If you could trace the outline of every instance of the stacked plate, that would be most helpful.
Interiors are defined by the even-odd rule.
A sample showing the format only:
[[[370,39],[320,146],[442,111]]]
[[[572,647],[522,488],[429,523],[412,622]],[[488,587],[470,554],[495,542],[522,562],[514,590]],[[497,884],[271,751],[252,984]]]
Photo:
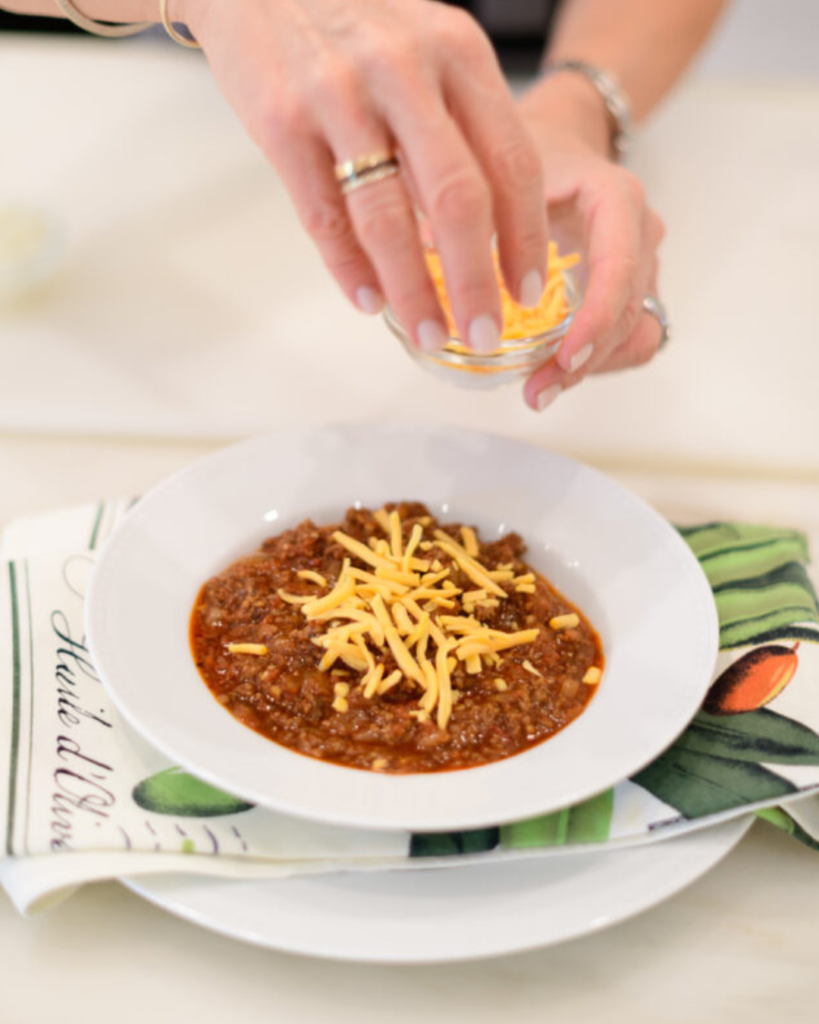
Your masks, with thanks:
[[[165,482],[141,500],[106,546],[98,562],[88,601],[87,630],[96,665],[119,710],[149,742],[192,773],[257,805],[337,825],[425,832],[476,828],[536,816],[579,802],[634,774],[672,742],[695,713],[710,683],[717,650],[717,626],[712,594],[698,564],[674,529],[640,500],[593,469],[538,448],[483,435],[383,424],[296,430],[255,438],[207,457]],[[378,507],[390,500],[422,500],[439,518],[477,524],[486,539],[514,529],[528,541],[528,561],[587,614],[600,633],[606,657],[605,679],[586,712],[550,740],[505,761],[462,771],[403,776],[356,771],[301,756],[243,727],[212,698],[193,664],[187,639],[191,607],[203,582],[268,537],[309,517],[319,523],[337,522],[349,506]],[[611,924],[670,895],[708,869],[738,841],[748,825],[742,820],[704,833],[624,851],[565,854],[531,861],[396,872],[345,874],[247,882],[168,876],[126,883],[146,898],[205,926],[260,944],[317,955],[372,961],[417,962],[493,955],[557,941]]]

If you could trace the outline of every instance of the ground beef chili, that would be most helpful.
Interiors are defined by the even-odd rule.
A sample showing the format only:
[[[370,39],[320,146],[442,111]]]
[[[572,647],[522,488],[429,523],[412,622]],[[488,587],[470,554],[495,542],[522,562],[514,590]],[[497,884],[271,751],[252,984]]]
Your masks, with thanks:
[[[328,622],[307,622],[299,606],[288,603],[277,594],[281,588],[293,595],[317,595],[316,584],[295,575],[300,570],[313,570],[327,579],[327,591],[335,585],[348,552],[331,536],[337,528],[364,544],[385,534],[370,510],[352,508],[341,525],[319,527],[308,521],[266,541],[258,551],[237,561],[203,586],[192,612],[190,639],[196,665],[215,698],[242,723],[274,741],[300,753],[350,767],[400,773],[428,772],[477,766],[515,755],[554,735],[582,712],[596,688],[581,681],[590,667],[602,668],[603,656],[598,636],[583,615],[537,574],[533,593],[512,592],[494,608],[478,608],[473,615],[492,628],[508,632],[539,627],[535,641],[503,652],[500,666],[485,664],[479,674],[468,675],[462,662],[451,673],[453,709],[445,730],[418,713],[420,684],[406,679],[383,695],[366,699],[359,683],[361,675],[341,664],[328,671],[318,668],[323,652],[313,641],[327,630]],[[385,506],[401,515],[404,543],[416,521],[424,525],[425,558],[440,560],[455,585],[466,590],[475,587],[449,555],[429,542],[438,523],[418,502]],[[517,575],[533,572],[522,559],[526,547],[518,534],[512,533],[479,547],[479,562],[489,570],[512,564]],[[268,649],[262,657],[229,653],[228,643],[262,644]],[[567,613],[579,614],[578,626],[557,631],[549,627],[550,619]],[[343,713],[333,706],[339,681],[349,684]],[[387,675],[397,667],[389,648],[381,653]],[[453,539],[461,536],[459,524],[439,524]]]

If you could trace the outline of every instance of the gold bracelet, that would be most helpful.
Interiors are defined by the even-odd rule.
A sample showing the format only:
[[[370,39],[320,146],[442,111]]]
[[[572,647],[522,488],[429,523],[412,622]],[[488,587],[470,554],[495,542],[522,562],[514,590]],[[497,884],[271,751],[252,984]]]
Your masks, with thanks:
[[[170,20],[168,14],[168,0],[160,0],[160,14],[161,22],[167,33],[173,41],[184,47],[195,49],[201,49],[200,44],[195,40],[186,38],[177,32]]]
[[[155,23],[150,21],[126,24],[110,24],[90,19],[79,11],[70,0],[54,0],[67,19],[85,31],[100,36],[112,38],[121,38],[135,35],[154,27]],[[199,43],[194,40],[186,38],[177,32],[170,20],[168,14],[168,0],[160,0],[160,20],[170,38],[180,45],[188,48],[197,49],[201,48]]]
[[[84,15],[68,0],[54,0],[66,17],[77,26],[87,32],[100,36],[118,38],[135,35],[153,27],[154,22],[144,22],[125,24],[109,24],[93,20]]]

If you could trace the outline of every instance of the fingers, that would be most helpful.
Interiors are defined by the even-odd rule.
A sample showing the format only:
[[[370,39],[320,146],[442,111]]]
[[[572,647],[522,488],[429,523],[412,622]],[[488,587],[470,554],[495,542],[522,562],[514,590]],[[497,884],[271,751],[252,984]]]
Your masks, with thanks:
[[[636,325],[625,342],[612,353],[605,366],[606,372],[626,369],[643,365],[650,361],[658,352],[663,334],[662,326],[654,315],[643,309]],[[646,288],[645,295],[657,295],[657,290],[656,262]]]
[[[641,366],[650,361],[658,352],[662,336],[662,328],[654,316],[643,309],[641,298],[639,315],[626,334],[622,343],[614,348],[601,364],[593,368],[588,365],[573,373],[568,373],[562,369],[556,360],[551,360],[528,379],[524,386],[524,400],[535,411],[544,411],[565,391],[579,384],[589,372],[609,372]],[[644,294],[657,295],[657,260],[653,259]]]
[[[447,343],[448,334],[418,236],[411,188],[429,219],[441,257],[460,337],[477,351],[496,349],[501,333],[501,307],[490,243],[497,227],[502,268],[513,294],[532,304],[538,300],[545,275],[545,216],[539,162],[520,122],[487,41],[473,19],[440,3],[299,3],[219,4],[207,21],[208,58],[224,92],[282,176],[303,223],[346,294],[360,308],[374,313],[387,298],[415,341],[433,349]],[[409,179],[392,177],[342,198],[333,174],[333,164],[395,147],[405,156]]]
[[[482,35],[467,45],[461,62],[443,60],[445,101],[472,149],[489,186],[501,265],[508,290],[524,306],[533,307],[541,300],[547,271],[547,224],[542,165],[533,141],[524,127],[491,47]],[[454,9],[447,14],[458,22],[469,17]]]
[[[454,66],[469,55],[469,69],[460,64],[463,73],[485,61],[482,48],[488,47],[474,21],[461,13],[430,3],[425,18],[425,44],[446,49],[446,60],[432,61],[433,72],[398,45],[385,42],[380,55],[367,63],[373,80],[379,85],[375,94],[380,112],[400,145],[418,203],[422,207],[444,267],[448,291],[460,337],[475,350],[487,352],[498,347],[502,325],[499,290],[490,247],[495,228],[493,190],[471,140],[465,136],[443,91],[439,67],[448,61]],[[526,270],[544,271],[543,259],[525,254]],[[498,76],[490,90],[507,90]],[[484,109],[484,120],[493,120],[492,111]],[[543,195],[540,202],[542,220]]]
[[[429,275],[415,215],[414,199],[424,210],[440,255],[459,336],[476,351],[489,352],[498,347],[502,328],[501,303],[490,243],[497,228],[502,269],[513,294],[532,306],[541,299],[546,272],[545,205],[539,158],[521,123],[487,40],[472,19],[460,12],[434,4],[386,11],[384,18],[365,23],[339,22],[332,47],[317,48],[309,64],[298,67],[298,107],[315,128],[309,140],[282,137],[272,148],[301,218],[345,292],[360,308],[378,310],[386,297],[415,342],[428,349],[444,347],[449,332]],[[395,177],[364,187],[342,199],[333,175],[333,164],[394,147],[400,151],[407,178]]]
[[[595,348],[593,357],[584,366],[583,373],[599,373],[641,365],[649,360],[657,350],[657,343],[649,349],[645,345],[651,340],[652,332],[646,330],[646,312],[643,306],[644,296],[657,293],[658,262],[656,252],[664,233],[662,222],[646,205],[642,210],[640,255],[637,268],[633,276],[630,295],[618,322],[601,345]]]
[[[523,391],[524,401],[533,411],[542,412],[556,401],[564,391],[578,383],[583,379],[584,374],[580,373],[572,374],[562,370],[555,359],[551,359],[525,382]]]
[[[449,296],[460,337],[477,352],[491,352],[499,346],[502,323],[499,289],[491,251],[493,228],[491,194],[481,170],[459,130],[442,104],[434,103],[425,117],[417,117],[409,105],[394,116],[393,124],[410,167],[413,180],[443,265]]]
[[[406,187],[398,176],[361,189],[348,197],[348,208],[358,237],[376,269],[384,291],[398,317],[417,345],[427,351],[438,351],[447,343],[449,335],[436,293],[429,277],[415,217]],[[362,142],[358,152],[368,152],[367,144]]]
[[[438,350],[447,343],[448,333],[436,293],[428,273],[411,198],[402,175],[397,175],[362,187],[342,198],[333,170],[335,163],[395,149],[394,138],[373,108],[359,70],[334,59],[315,80],[311,88],[312,106],[317,113],[319,128],[327,140],[328,153],[326,174],[331,174],[339,205],[345,210],[350,235],[355,239],[359,251],[373,271],[381,293],[387,298],[415,343],[426,350]]]
[[[326,265],[352,303],[362,312],[372,315],[382,312],[385,300],[378,275],[369,257],[359,243],[333,171],[333,158],[326,145],[317,136],[294,139],[277,154],[277,168],[293,200],[300,221],[317,246]]]
[[[641,273],[644,249],[644,223],[645,205],[641,187],[636,178],[614,168],[600,188],[594,188],[581,199],[586,238],[589,277],[582,304],[556,358],[559,366],[572,374],[611,348],[617,326],[625,314],[635,322],[639,311],[636,286],[646,279],[648,273]]]

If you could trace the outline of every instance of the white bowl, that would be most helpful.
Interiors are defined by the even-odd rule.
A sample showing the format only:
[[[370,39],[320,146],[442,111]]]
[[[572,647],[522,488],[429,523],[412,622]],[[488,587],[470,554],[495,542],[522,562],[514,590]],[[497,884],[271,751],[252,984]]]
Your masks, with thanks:
[[[441,429],[377,424],[294,430],[254,438],[204,458],[157,487],[138,503],[100,554],[87,601],[87,634],[95,664],[117,707],[145,738],[189,771],[253,803],[326,822],[374,828],[437,831],[483,827],[546,813],[592,796],[638,771],[673,741],[696,712],[710,682],[719,643],[713,596],[697,561],[673,528],[647,505],[603,475],[575,461],[538,448],[490,436]],[[486,766],[451,772],[394,776],[345,768],[300,755],[243,726],[214,699],[194,666],[188,642],[189,617],[201,583],[270,536],[308,516],[320,523],[336,522],[350,504],[378,507],[387,500],[423,500],[439,518],[476,523],[487,538],[515,529],[529,542],[529,561],[586,613],[600,633],[607,662],[602,684],[583,714],[552,738],[523,753]]]

